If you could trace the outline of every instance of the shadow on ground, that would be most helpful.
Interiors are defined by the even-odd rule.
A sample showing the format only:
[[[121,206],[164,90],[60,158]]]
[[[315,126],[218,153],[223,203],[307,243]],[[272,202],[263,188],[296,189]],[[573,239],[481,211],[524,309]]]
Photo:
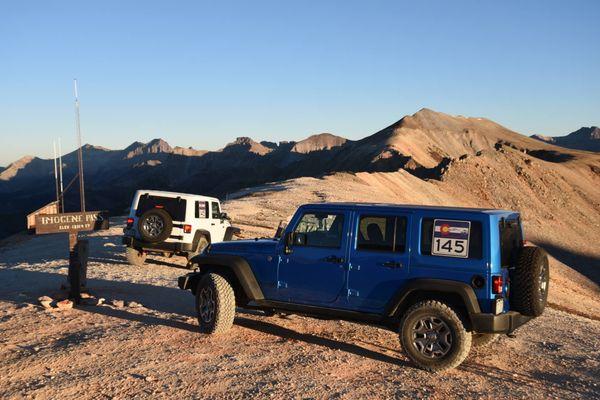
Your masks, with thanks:
[[[558,390],[566,391],[572,394],[576,398],[583,396],[588,392],[585,390],[580,390],[576,387],[565,385],[565,382],[573,380],[573,376],[562,374],[557,374],[549,372],[538,371],[534,371],[530,373],[520,373],[510,370],[504,370],[494,366],[483,364],[472,361],[461,365],[459,369],[478,375],[484,376],[492,382],[502,385],[508,381],[519,384],[525,387],[529,385],[534,385],[540,381],[544,382],[548,387],[552,387]]]
[[[535,243],[544,249],[553,257],[562,263],[570,267],[588,278],[596,284],[600,284],[600,257],[575,252],[553,243],[541,241]]]
[[[176,288],[129,282],[98,279],[88,279],[88,286],[93,294],[110,299],[140,302],[148,312],[132,312],[125,308],[115,308],[108,306],[79,306],[78,309],[82,311],[139,323],[150,326],[164,326],[199,334],[198,327],[195,323],[186,322],[191,318],[195,319],[194,298],[188,293]],[[269,321],[252,319],[244,315],[258,315],[258,312],[239,310],[234,323],[239,326],[287,340],[298,341],[353,354],[396,365],[409,366],[405,361],[361,346],[311,334],[298,332],[276,324],[270,317]],[[25,270],[17,268],[0,268],[0,301],[37,304],[36,297],[56,293],[66,277],[61,274]],[[60,344],[65,346],[89,339],[78,332]]]

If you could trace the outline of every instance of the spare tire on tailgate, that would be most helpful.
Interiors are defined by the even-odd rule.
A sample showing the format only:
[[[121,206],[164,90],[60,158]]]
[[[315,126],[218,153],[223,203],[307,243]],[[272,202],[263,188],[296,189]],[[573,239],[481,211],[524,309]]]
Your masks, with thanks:
[[[143,213],[139,219],[138,224],[138,231],[141,238],[145,241],[152,243],[162,242],[170,236],[173,226],[173,221],[168,212],[160,208],[154,208]]]
[[[528,246],[521,249],[517,259],[516,265],[510,270],[510,308],[524,315],[535,317],[541,315],[544,310],[547,301],[549,285],[549,264],[546,252],[542,248]]]

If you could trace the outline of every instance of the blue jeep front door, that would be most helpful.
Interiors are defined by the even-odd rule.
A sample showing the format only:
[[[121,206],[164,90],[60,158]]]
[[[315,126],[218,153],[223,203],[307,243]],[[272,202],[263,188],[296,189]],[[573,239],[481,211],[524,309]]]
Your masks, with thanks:
[[[358,309],[362,311],[378,313],[384,310],[388,302],[405,283],[409,272],[409,262],[410,258],[409,239],[410,214],[375,212],[359,212],[355,217],[353,232],[354,239],[350,248],[348,280],[348,305],[354,309]]]
[[[287,302],[321,305],[326,305],[335,302],[345,287],[347,258],[347,232],[349,221],[349,213],[337,211],[330,212],[321,210],[317,211],[306,210],[296,222],[292,229],[297,239],[294,244],[290,247],[291,253],[287,254],[282,253],[279,269],[278,285],[279,299]]]

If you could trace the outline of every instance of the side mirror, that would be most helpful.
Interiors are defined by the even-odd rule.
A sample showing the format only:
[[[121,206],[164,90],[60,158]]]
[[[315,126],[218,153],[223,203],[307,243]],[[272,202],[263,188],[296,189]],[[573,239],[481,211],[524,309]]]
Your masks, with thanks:
[[[285,244],[284,249],[284,253],[289,254],[293,252],[292,248],[295,246],[305,246],[306,244],[307,238],[305,233],[288,232],[285,234],[284,241]]]
[[[292,252],[292,247],[293,247],[296,235],[294,232],[287,232],[284,237],[284,253],[287,254],[291,254]]]
[[[293,244],[296,246],[305,246],[307,241],[307,237],[306,233],[294,233],[294,239]]]
[[[220,216],[219,214],[221,220],[229,219],[228,215],[226,214],[228,213],[222,212],[221,211]]]

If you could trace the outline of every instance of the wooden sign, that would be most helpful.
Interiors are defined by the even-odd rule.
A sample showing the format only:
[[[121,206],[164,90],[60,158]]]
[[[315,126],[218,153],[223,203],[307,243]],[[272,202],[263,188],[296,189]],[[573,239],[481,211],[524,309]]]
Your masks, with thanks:
[[[69,233],[73,233],[83,231],[91,231],[104,230],[109,228],[109,219],[107,211],[90,211],[88,212],[80,212],[56,214],[40,214],[35,216],[35,228],[36,234]]]
[[[89,243],[85,240],[78,240],[78,232],[85,231],[90,231],[105,230],[109,228],[109,217],[107,211],[90,211],[86,212],[61,213],[57,214],[39,214],[35,215],[35,230],[36,234],[44,234],[67,233],[69,238],[69,263],[68,278],[70,286],[70,297],[75,303],[79,303],[81,299],[81,289],[86,286],[87,278],[87,264],[89,249]]]

